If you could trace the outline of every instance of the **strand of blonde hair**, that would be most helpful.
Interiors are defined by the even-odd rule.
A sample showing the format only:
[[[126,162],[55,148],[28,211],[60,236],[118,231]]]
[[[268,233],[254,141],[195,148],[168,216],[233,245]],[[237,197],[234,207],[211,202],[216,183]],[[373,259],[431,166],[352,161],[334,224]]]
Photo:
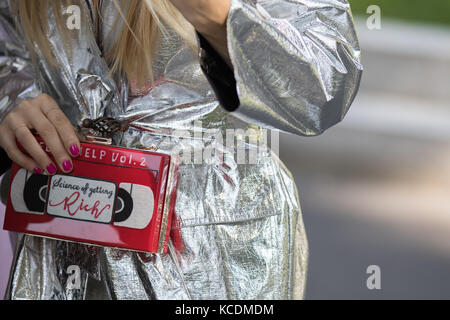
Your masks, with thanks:
[[[110,66],[110,74],[124,73],[128,79],[136,80],[140,84],[148,80],[153,81],[153,56],[158,47],[160,38],[167,35],[166,26],[176,32],[186,43],[189,47],[195,50],[196,45],[195,32],[193,27],[173,5],[167,0],[134,0],[126,1],[112,0],[120,17],[124,23],[115,25],[123,25],[117,40],[110,50],[104,54]],[[50,8],[55,18],[55,22],[70,53],[70,38],[76,30],[70,30],[65,27],[65,20],[63,14],[63,8],[72,5],[77,5],[83,9],[82,0],[63,0],[59,1],[43,0],[16,0],[16,10],[29,47],[33,54],[35,44],[50,63],[55,66],[56,64],[49,41],[46,37],[48,26],[48,12]],[[93,1],[95,12],[100,12],[97,1]]]

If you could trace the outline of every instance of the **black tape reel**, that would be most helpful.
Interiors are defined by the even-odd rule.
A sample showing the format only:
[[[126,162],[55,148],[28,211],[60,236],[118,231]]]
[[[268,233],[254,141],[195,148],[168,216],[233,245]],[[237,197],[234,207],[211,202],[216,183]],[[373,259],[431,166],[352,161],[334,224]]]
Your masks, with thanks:
[[[122,188],[119,188],[116,205],[115,212],[114,222],[121,222],[125,221],[130,217],[133,210],[133,201],[132,197],[129,192]]]
[[[44,212],[45,208],[46,198],[48,186],[48,176],[44,175],[33,174],[26,182],[24,187],[23,194],[24,202],[28,210],[38,212]]]
[[[114,222],[114,226],[125,227],[135,229],[145,229],[149,224],[153,215],[154,209],[154,195],[152,190],[149,186],[129,183],[121,183],[119,186],[118,196],[116,200],[116,206]]]

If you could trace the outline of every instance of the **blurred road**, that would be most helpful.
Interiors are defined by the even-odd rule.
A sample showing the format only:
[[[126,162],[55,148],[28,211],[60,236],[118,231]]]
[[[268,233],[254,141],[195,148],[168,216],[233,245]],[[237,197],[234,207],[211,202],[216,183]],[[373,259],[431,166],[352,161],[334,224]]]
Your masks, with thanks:
[[[292,172],[298,186],[310,248],[309,274],[306,295],[306,299],[450,299],[450,205],[450,105],[448,98],[450,85],[449,64],[444,63],[450,56],[444,55],[450,42],[450,33],[447,29],[431,34],[428,29],[415,26],[385,24],[383,31],[366,31],[364,23],[358,22],[361,46],[368,49],[363,56],[365,72],[360,92],[345,121],[318,137],[304,138],[281,134],[280,157]],[[381,290],[369,290],[365,284],[369,275],[365,272],[369,265],[378,265],[381,270]],[[423,47],[415,55],[410,50],[414,43],[418,43],[417,34],[429,41],[429,55]],[[446,40],[439,51],[439,44],[432,41],[433,36],[438,41]]]

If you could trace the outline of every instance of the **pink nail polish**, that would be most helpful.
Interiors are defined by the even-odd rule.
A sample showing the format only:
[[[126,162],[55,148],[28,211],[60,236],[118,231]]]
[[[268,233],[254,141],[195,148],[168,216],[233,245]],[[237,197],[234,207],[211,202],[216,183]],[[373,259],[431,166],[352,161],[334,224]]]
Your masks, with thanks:
[[[64,161],[62,166],[63,166],[64,171],[68,172],[68,171],[72,170],[73,167],[71,162],[68,160],[66,160]]]
[[[79,156],[80,152],[80,151],[77,145],[75,145],[75,144],[70,147],[70,152],[73,157],[75,157]]]
[[[57,171],[55,166],[52,164],[48,165],[46,168],[48,173],[52,175],[56,173],[56,171]]]
[[[37,168],[34,169],[34,173],[39,174],[39,175],[42,174],[42,169],[37,167]]]

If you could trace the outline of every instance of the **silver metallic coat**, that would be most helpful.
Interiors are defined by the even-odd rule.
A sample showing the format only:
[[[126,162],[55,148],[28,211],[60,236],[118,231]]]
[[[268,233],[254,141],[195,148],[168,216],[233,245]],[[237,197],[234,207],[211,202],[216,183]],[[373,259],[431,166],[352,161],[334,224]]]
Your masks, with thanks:
[[[210,152],[210,158],[181,164],[175,209],[177,217],[176,231],[181,235],[183,249],[171,241],[168,254],[146,254],[117,249],[91,246],[24,235],[19,236],[7,297],[13,299],[300,299],[304,295],[307,267],[308,247],[296,187],[290,173],[270,149],[257,152],[253,162],[240,163],[235,156],[239,150],[254,150],[264,137],[263,127],[306,136],[317,135],[343,119],[357,91],[361,75],[360,51],[348,3],[344,0],[233,0],[227,22],[229,51],[234,68],[235,90],[240,104],[228,108],[217,101],[220,94],[224,100],[232,94],[205,74],[215,71],[203,46],[197,55],[174,34],[166,38],[155,58],[154,72],[156,83],[146,94],[131,98],[128,80],[117,76],[108,79],[109,68],[102,56],[101,47],[106,48],[114,40],[105,21],[99,29],[87,12],[83,14],[81,28],[72,38],[72,52],[67,52],[53,18],[50,18],[48,35],[58,66],[53,69],[40,53],[39,65],[31,65],[20,29],[15,30],[8,1],[0,0],[0,121],[20,101],[45,92],[55,99],[75,126],[84,119],[111,116],[131,124],[128,131],[114,137],[115,144],[127,147],[156,146],[158,151],[173,154],[180,151]],[[81,274],[81,288],[69,286],[69,266],[79,266]],[[248,141],[238,134],[236,144],[226,144],[224,138],[226,130],[240,128],[248,137]],[[101,9],[104,17],[113,21],[117,13],[111,1],[104,1]]]

